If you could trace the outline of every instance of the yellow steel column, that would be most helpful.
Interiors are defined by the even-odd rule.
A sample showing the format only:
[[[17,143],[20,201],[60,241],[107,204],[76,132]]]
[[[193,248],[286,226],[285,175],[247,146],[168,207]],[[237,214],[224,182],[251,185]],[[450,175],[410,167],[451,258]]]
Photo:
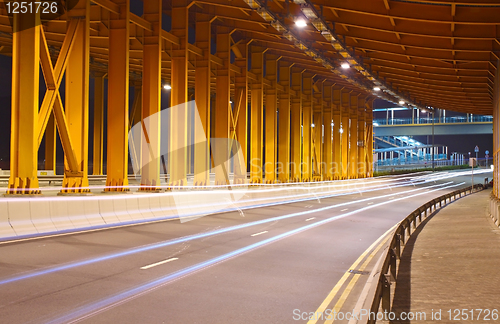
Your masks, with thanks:
[[[302,180],[301,166],[302,162],[302,94],[302,74],[304,70],[296,68],[292,68],[292,76],[291,87],[296,95],[292,97],[291,112],[291,156],[292,160],[291,177],[292,181],[297,182],[301,182]]]
[[[95,75],[94,80],[94,112],[93,135],[93,175],[103,175],[103,137],[104,105],[104,78],[105,74],[101,73]]]
[[[349,154],[350,158],[349,161],[350,165],[349,172],[349,178],[354,179],[358,178],[358,143],[357,145],[358,137],[358,95],[351,95],[350,102],[350,147]]]
[[[362,143],[362,145],[358,145],[358,165],[357,170],[358,174],[358,178],[363,178],[367,177],[366,172],[367,168],[366,167],[367,162],[366,155],[366,140],[365,142],[366,137],[365,130],[366,132],[365,123],[365,105],[366,101],[365,98],[358,98],[358,109],[357,113],[358,117],[358,142]]]
[[[373,99],[369,99],[366,103],[366,144],[367,166],[367,177],[373,177],[373,111]]]
[[[333,129],[332,122],[333,118],[332,111],[333,106],[332,103],[332,85],[326,82],[323,87],[323,99],[325,104],[323,112],[324,126],[324,133],[323,142],[324,152],[323,156],[324,162],[324,175],[323,180],[330,181],[328,180],[333,180],[333,154],[332,127]]]
[[[332,97],[333,119],[333,128],[332,132],[333,142],[333,163],[332,167],[333,171],[333,179],[338,180],[342,178],[342,172],[341,168],[342,164],[342,140],[341,113],[341,90],[333,90]]]
[[[52,170],[55,175],[56,169],[56,135],[57,135],[55,119],[52,114],[46,126],[45,137],[45,170]]]
[[[13,23],[12,77],[11,134],[10,161],[10,175],[7,194],[40,194],[37,176],[38,144],[38,131],[39,81],[40,59],[40,18],[38,14],[24,13],[26,14],[14,14]]]
[[[280,61],[279,65],[280,83],[283,86],[284,90],[280,95],[279,105],[278,109],[279,113],[278,127],[279,131],[278,144],[278,178],[279,182],[286,183],[290,181],[290,100],[291,102],[290,96],[291,92],[290,87],[290,79],[291,65]]]
[[[160,127],[161,119],[159,115],[161,102],[161,61],[162,41],[161,37],[162,21],[162,0],[149,0],[144,2],[144,13],[143,18],[147,21],[151,23],[152,31],[144,30],[143,47],[142,88],[142,102],[141,117],[142,127],[145,136],[142,138],[141,159],[142,168],[141,173],[141,186],[140,190],[151,191],[155,191],[159,190],[160,180],[160,140],[161,134]]]
[[[499,190],[500,186],[499,182],[500,180],[500,168],[500,131],[499,127],[500,123],[499,117],[500,119],[500,60],[497,58],[495,77],[493,85],[494,85],[493,94],[494,92],[493,121],[493,163],[494,167],[493,174],[493,195],[498,198],[500,194]]]
[[[262,171],[263,135],[263,92],[264,88],[263,81],[263,62],[264,50],[255,46],[251,46],[251,71],[256,75],[257,81],[252,82],[251,93],[251,129],[250,168],[250,183],[262,183]]]
[[[312,108],[313,95],[312,82],[312,75],[305,75],[303,79],[303,94],[305,98],[302,102],[303,112],[302,116],[303,120],[302,125],[303,148],[302,153],[302,182],[308,182],[312,180],[312,138],[311,134],[312,116],[313,111]]]
[[[75,8],[67,13],[70,19],[80,19],[77,29],[75,39],[72,50],[68,58],[68,64],[66,68],[65,83],[66,92],[65,95],[65,113],[66,119],[69,129],[69,134],[72,141],[72,148],[78,166],[77,170],[65,167],[65,173],[61,193],[65,194],[84,193],[89,193],[88,174],[88,130],[89,88],[89,66],[90,54],[89,50],[90,42],[90,3],[87,1],[79,1]]]
[[[171,76],[171,107],[187,104],[188,100],[188,15],[187,0],[172,0],[172,26],[171,33],[179,38],[180,45],[172,45]],[[187,117],[187,110],[183,109],[172,109],[170,116],[170,159],[169,163],[170,183],[171,186],[182,186],[186,185],[187,167],[187,132],[188,128]]]
[[[242,151],[242,156],[237,156],[235,160],[234,169],[234,184],[242,184],[246,182],[247,174],[247,136],[248,108],[248,73],[247,75],[248,63],[247,56],[248,49],[246,44],[235,44],[233,47],[233,52],[238,53],[235,60],[234,64],[240,68],[242,74],[237,74],[235,77],[235,95],[234,106],[236,127],[234,137],[237,139]]]
[[[142,108],[142,84],[137,82],[133,82],[134,88],[134,97],[132,105],[132,109],[131,113],[129,117],[129,130],[135,125],[141,122]],[[136,175],[142,174],[142,140],[137,143],[134,141],[130,141],[131,149],[131,158],[133,165],[133,169]],[[135,147],[136,144],[138,147]]]
[[[277,71],[279,58],[274,55],[267,55],[266,68],[266,79],[270,81],[272,85],[265,90],[265,183],[274,183],[276,180],[277,154]]]
[[[350,144],[349,140],[350,130],[350,115],[349,111],[350,107],[350,94],[347,92],[342,92],[341,100],[342,110],[341,116],[342,118],[342,129],[341,134],[342,140],[341,138],[342,144],[342,163],[341,167],[342,173],[342,179],[348,179],[349,173],[349,148]]]
[[[325,173],[323,161],[323,116],[324,105],[323,96],[323,85],[325,80],[316,82],[314,86],[313,119],[312,136],[312,140],[314,144],[312,149],[313,165],[313,181],[323,181]]]
[[[217,27],[216,36],[217,57],[223,61],[223,66],[217,67],[216,91],[215,126],[215,138],[219,139],[215,146],[212,143],[212,152],[216,168],[215,171],[215,185],[225,185],[229,184],[229,174],[230,170],[229,161],[229,145],[221,140],[230,138],[231,107],[230,100],[230,36],[228,27]]]
[[[209,185],[210,159],[210,92],[211,70],[211,63],[210,59],[211,51],[211,21],[207,15],[203,14],[196,14],[196,46],[203,51],[203,57],[197,58],[195,72],[195,102],[203,129],[195,128],[194,131],[195,140],[194,155],[194,186],[204,186]]]
[[[108,87],[108,104],[107,108],[108,112],[107,127],[107,168],[106,191],[128,191],[128,142],[129,120],[129,11],[129,0],[122,0],[119,2],[120,14],[116,14],[110,13],[109,44]]]

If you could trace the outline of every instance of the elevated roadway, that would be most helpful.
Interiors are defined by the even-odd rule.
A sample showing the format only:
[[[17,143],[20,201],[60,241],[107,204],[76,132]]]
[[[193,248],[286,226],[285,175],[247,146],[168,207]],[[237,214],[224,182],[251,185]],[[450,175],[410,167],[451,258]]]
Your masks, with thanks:
[[[490,122],[475,122],[473,123],[437,123],[433,125],[431,124],[415,124],[393,125],[380,125],[378,126],[374,125],[374,132],[375,136],[408,136],[429,135],[433,135],[433,127],[435,135],[455,135],[478,134],[493,134],[493,124]]]
[[[2,258],[0,309],[1,320],[10,323],[110,323],[114,322],[127,323],[308,323],[303,314],[334,308],[349,310],[354,305],[366,279],[365,273],[370,270],[384,243],[384,234],[411,211],[434,197],[467,185],[470,180],[469,172],[457,171],[384,178],[385,184],[367,191],[360,182],[359,190],[324,198],[216,214],[184,223],[177,220],[18,241],[3,242],[0,246]],[[491,173],[486,170],[479,177],[491,177]]]

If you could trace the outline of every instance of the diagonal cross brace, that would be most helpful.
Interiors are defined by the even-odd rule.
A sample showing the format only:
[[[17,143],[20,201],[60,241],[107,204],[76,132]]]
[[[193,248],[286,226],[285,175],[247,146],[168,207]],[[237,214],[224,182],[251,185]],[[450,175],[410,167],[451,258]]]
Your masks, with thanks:
[[[61,141],[70,171],[76,173],[80,172],[75,152],[73,151],[73,147],[60,95],[59,89],[76,36],[80,19],[72,19],[69,23],[67,33],[63,42],[55,67],[53,67],[45,35],[41,28],[41,42],[40,59],[42,70],[45,80],[47,86],[47,90],[38,115],[38,146],[41,142],[51,113],[53,112],[61,139]]]

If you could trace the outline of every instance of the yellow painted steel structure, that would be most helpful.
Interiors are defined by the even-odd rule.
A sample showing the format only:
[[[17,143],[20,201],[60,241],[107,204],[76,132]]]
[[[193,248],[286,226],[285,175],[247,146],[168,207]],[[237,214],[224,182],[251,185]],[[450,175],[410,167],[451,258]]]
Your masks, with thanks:
[[[89,101],[93,99],[92,174],[106,174],[106,191],[128,191],[129,159],[128,131],[139,122],[145,132],[139,148],[134,147],[133,168],[140,173],[140,191],[160,191],[161,173],[166,170],[169,188],[187,186],[190,172],[195,186],[211,185],[210,166],[218,166],[213,184],[218,185],[233,183],[250,183],[301,182],[344,179],[371,176],[372,128],[371,107],[373,95],[340,78],[305,49],[291,48],[288,38],[283,39],[270,30],[270,21],[258,22],[257,13],[244,7],[244,2],[226,5],[216,0],[200,1],[164,0],[143,1],[143,16],[132,13],[129,0],[80,0],[76,7],[54,20],[35,23],[41,18],[36,15],[14,15],[11,44],[13,63],[11,166],[8,194],[40,194],[37,177],[38,148],[45,137],[45,169],[55,171],[56,135],[61,139],[65,162],[63,194],[88,194]],[[237,147],[229,140],[227,147],[213,149],[210,138],[237,140],[242,149],[233,164],[227,161]],[[193,128],[193,117],[184,109],[178,109],[194,98],[201,126]],[[166,107],[171,107],[170,125],[163,125],[154,116]],[[40,66],[47,89],[42,101],[39,105]],[[170,151],[168,158],[159,159],[161,142],[166,140]],[[161,99],[164,85],[170,85],[170,102],[165,105]],[[171,31],[163,30],[164,13],[171,17]],[[94,80],[93,98],[89,94],[90,75]],[[168,138],[161,138],[161,129],[168,126]],[[59,92],[61,86],[65,87],[64,95]],[[105,130],[108,143],[103,143]],[[196,143],[191,150],[186,144]],[[266,33],[258,32],[265,25]],[[0,8],[0,18],[6,13]],[[34,23],[35,28],[23,28]],[[133,100],[128,99],[132,88]]]

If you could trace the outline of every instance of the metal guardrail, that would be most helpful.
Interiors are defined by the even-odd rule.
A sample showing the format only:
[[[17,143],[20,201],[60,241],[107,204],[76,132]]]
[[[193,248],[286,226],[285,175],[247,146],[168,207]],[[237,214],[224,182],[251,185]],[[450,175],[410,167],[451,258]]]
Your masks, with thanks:
[[[439,208],[446,204],[451,202],[452,196],[454,201],[459,197],[466,196],[468,191],[470,194],[479,189],[484,189],[484,184],[475,184],[474,188],[470,187],[460,189],[436,198],[419,207],[407,216],[404,220],[400,222],[395,231],[386,254],[382,263],[380,270],[377,274],[378,278],[374,278],[374,282],[378,282],[376,289],[373,290],[373,301],[371,304],[371,312],[376,314],[379,309],[381,302],[383,311],[391,312],[393,302],[391,296],[391,285],[397,281],[398,269],[398,265],[397,260],[401,258],[402,251],[411,236],[422,222],[424,216],[426,217],[439,209],[436,207],[439,203]],[[372,324],[376,322],[376,318],[370,318],[368,317],[364,323]]]

